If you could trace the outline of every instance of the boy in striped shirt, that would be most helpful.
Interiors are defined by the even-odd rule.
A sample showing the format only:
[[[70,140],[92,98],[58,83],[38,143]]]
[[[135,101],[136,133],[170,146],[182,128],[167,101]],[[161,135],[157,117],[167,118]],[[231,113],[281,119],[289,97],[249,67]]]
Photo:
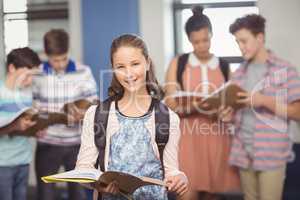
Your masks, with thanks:
[[[290,120],[300,120],[300,80],[296,69],[287,62],[279,58],[272,52],[266,49],[265,44],[265,20],[262,16],[253,14],[237,19],[230,27],[230,32],[234,35],[239,46],[245,61],[232,75],[232,80],[237,84],[241,86],[249,92],[239,94],[240,98],[239,103],[245,105],[245,108],[235,112],[234,119],[236,131],[233,139],[230,160],[231,164],[239,167],[242,187],[245,196],[245,200],[281,200],[285,176],[286,163],[293,160],[292,143],[290,128]],[[230,120],[230,113],[234,112],[230,109],[223,113],[223,120]]]
[[[36,123],[28,119],[21,117],[13,124],[0,128],[0,194],[1,200],[25,200],[27,196],[27,192],[29,172],[29,165],[32,160],[32,147],[26,134],[26,129],[34,125]],[[0,80],[0,121],[9,121],[20,111],[24,108],[32,106],[32,94],[30,88],[32,80],[32,74],[40,64],[40,60],[37,54],[27,47],[24,48],[14,49],[7,55],[7,60],[6,64],[7,70],[6,76],[4,81]]]
[[[41,111],[56,112],[62,112],[62,109],[65,104],[81,99],[92,101],[97,100],[96,83],[89,67],[73,61],[68,57],[69,43],[69,36],[63,29],[52,29],[44,35],[44,49],[49,61],[44,62],[40,67],[42,73],[34,77],[33,86],[33,94],[34,106]],[[38,142],[36,152],[35,167],[37,178],[38,200],[56,200],[55,193],[53,184],[46,184],[42,182],[41,177],[44,176],[57,173],[60,167],[63,166],[65,170],[70,170],[74,169],[80,145],[80,126],[76,119],[70,117],[68,126],[61,124],[54,125],[47,128],[44,132],[43,136],[38,138]],[[76,200],[80,200],[84,199],[84,192],[82,188],[79,184],[72,183],[68,184],[69,199]]]

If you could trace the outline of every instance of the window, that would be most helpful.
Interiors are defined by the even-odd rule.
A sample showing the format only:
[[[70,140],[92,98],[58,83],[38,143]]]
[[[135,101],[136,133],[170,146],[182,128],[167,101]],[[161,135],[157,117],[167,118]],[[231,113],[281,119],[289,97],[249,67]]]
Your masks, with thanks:
[[[185,33],[184,26],[186,21],[192,14],[191,8],[197,5],[202,5],[204,8],[204,13],[210,18],[212,25],[213,30],[213,34],[211,48],[211,52],[220,57],[224,57],[226,59],[231,63],[238,63],[242,61],[241,54],[237,44],[233,36],[229,32],[229,27],[231,23],[233,23],[236,18],[243,16],[247,14],[254,13],[258,14],[258,9],[255,4],[255,1],[235,0],[182,0],[174,3],[173,10],[174,8],[174,18],[175,52],[176,54],[186,52],[192,51],[192,46],[189,41]]]
[[[68,2],[64,0],[1,0],[2,1],[3,7],[2,13],[3,19],[4,29],[3,33],[4,39],[5,54],[7,54],[13,49],[22,47],[29,46],[42,55],[43,51],[43,36],[46,32],[52,28],[64,28],[67,32],[69,28],[68,13]]]
[[[28,24],[26,12],[27,8],[26,3],[28,2],[25,0],[18,0],[12,1],[8,0],[4,0],[3,3],[4,31],[4,35],[5,53],[7,54],[14,48],[20,47],[24,47],[28,45]]]

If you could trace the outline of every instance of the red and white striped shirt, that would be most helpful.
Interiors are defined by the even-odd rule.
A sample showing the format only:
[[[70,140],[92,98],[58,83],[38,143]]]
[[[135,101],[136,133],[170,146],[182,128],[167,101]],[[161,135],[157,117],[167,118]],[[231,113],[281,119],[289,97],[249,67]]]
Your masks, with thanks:
[[[240,130],[242,110],[237,111],[235,118],[235,134],[233,137],[231,152],[229,160],[230,164],[243,168],[251,168],[255,170],[269,170],[278,168],[293,160],[294,156],[292,150],[292,140],[290,130],[290,120],[284,117],[280,117],[265,108],[256,108],[253,110],[255,113],[255,126],[253,138],[253,153],[251,156],[246,152]],[[292,67],[289,63],[280,59],[270,52],[266,63],[267,67],[267,71],[264,75],[264,79],[258,82],[257,89],[264,95],[275,97],[276,101],[287,104],[300,99],[300,80],[296,68]],[[247,77],[246,75],[248,63],[244,62],[232,75],[232,81],[241,86]]]

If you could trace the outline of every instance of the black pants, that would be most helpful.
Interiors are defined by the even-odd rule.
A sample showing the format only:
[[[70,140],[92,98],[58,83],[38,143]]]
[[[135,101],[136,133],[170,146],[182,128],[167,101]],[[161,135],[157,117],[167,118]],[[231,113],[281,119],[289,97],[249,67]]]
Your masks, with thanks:
[[[300,144],[294,144],[293,148],[295,155],[296,153],[296,158],[294,162],[290,163],[287,164],[286,176],[284,190],[283,195],[283,199],[288,200],[299,200],[300,198],[300,193],[299,189],[300,181]]]
[[[37,182],[37,200],[57,200],[56,195],[55,184],[46,183],[42,182],[41,177],[58,173],[60,166],[64,166],[66,171],[74,169],[75,167],[77,156],[79,149],[80,145],[72,146],[61,146],[45,144],[38,144],[36,151],[35,163],[35,167]],[[73,200],[84,200],[86,199],[85,195],[84,190],[79,184],[75,183],[68,183],[68,199]]]

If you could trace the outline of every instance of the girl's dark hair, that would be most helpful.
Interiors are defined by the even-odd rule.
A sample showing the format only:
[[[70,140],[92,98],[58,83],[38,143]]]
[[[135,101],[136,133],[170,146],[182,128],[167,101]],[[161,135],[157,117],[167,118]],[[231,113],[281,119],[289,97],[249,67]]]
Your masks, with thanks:
[[[16,69],[26,67],[30,69],[36,67],[38,67],[41,63],[40,59],[36,52],[35,52],[31,49],[28,47],[23,47],[25,48],[20,48],[14,49],[7,55],[6,64],[7,69],[9,65],[12,64],[13,64]]]
[[[149,69],[146,73],[146,87],[149,94],[153,97],[157,99],[162,99],[164,95],[164,93],[155,76],[154,69],[154,65],[149,56],[148,50],[144,41],[138,36],[131,34],[124,34],[114,39],[111,46],[110,54],[110,58],[112,66],[113,66],[113,56],[116,51],[121,47],[131,47],[135,48],[140,49],[142,53],[146,60],[148,60],[150,65]],[[123,96],[124,90],[122,86],[117,79],[114,74],[112,78],[111,84],[108,91],[110,97],[116,97],[120,98]]]
[[[204,28],[208,28],[208,29],[212,34],[212,27],[211,23],[209,19],[206,15],[203,14],[203,7],[201,6],[197,6],[192,9],[193,14],[187,21],[185,25],[185,30],[188,37],[190,36],[191,32],[195,31],[199,31],[199,30]]]
[[[234,23],[232,24],[231,25],[229,29],[231,34],[235,34],[238,31],[242,29],[246,29],[250,31],[253,35],[257,35],[259,33],[265,33],[265,18],[264,18],[260,15],[255,14],[252,14],[236,19]]]

